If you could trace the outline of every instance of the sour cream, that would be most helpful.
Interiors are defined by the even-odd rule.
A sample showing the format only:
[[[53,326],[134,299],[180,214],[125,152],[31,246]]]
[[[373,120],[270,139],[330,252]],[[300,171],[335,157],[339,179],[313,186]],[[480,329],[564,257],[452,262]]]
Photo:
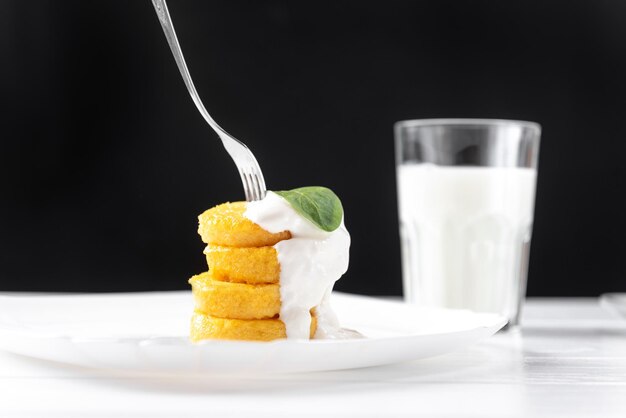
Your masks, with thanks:
[[[248,202],[244,216],[271,233],[276,233],[289,230],[293,238],[274,244],[281,268],[280,275],[280,291],[281,299],[280,320],[284,322],[288,339],[309,339],[311,322],[310,310],[316,307],[317,327],[316,338],[336,338],[341,331],[336,316],[330,307],[329,300],[334,284],[348,269],[350,237],[342,219],[341,225],[335,231],[327,232],[322,230],[296,212],[288,202],[269,190],[264,200]]]

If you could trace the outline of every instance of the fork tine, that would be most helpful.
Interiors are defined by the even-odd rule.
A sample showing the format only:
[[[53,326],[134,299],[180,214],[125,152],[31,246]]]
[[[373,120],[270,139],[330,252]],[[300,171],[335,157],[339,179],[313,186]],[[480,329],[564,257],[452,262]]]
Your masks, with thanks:
[[[260,200],[262,199],[260,187],[259,186],[258,177],[257,175],[253,173],[252,176],[254,181],[255,189],[255,198],[256,200]]]
[[[248,183],[250,187],[250,191],[251,197],[253,201],[258,200],[260,200],[258,198],[256,184],[254,177],[249,171],[246,175],[248,180]]]
[[[254,166],[253,165],[253,170],[252,170],[255,182],[258,198],[259,199],[263,199],[265,196],[265,185],[263,176],[258,165]]]
[[[262,180],[263,181],[262,177],[259,176],[258,173],[254,173],[256,188],[259,201],[265,197],[264,192],[264,188],[261,184]]]
[[[254,201],[257,200],[255,188],[253,181],[250,174],[247,174],[248,183],[250,188],[250,201]]]
[[[251,193],[251,187],[246,174],[243,167],[239,167],[239,171],[242,182],[243,183],[246,200],[247,201],[252,201],[253,197]]]
[[[258,190],[257,181],[253,171],[253,167],[247,167],[247,174],[248,182],[250,186],[251,194],[253,200],[259,200],[258,194]]]
[[[249,201],[252,200],[262,200],[265,196],[265,186],[263,176],[257,161],[251,151],[243,144],[239,142],[237,145],[241,145],[240,151],[246,152],[236,161],[236,165],[241,168],[241,174],[245,177],[244,188],[248,189],[247,197]]]
[[[263,176],[258,163],[256,159],[252,153],[249,148],[246,147],[247,155],[249,162],[250,172],[252,176],[253,182],[252,180],[256,192],[256,196],[258,200],[264,199],[265,195],[266,188]]]
[[[253,201],[263,199],[265,195],[265,183],[257,161],[248,146],[226,134],[220,137],[227,151],[233,159],[238,169],[242,182],[247,201]]]
[[[254,172],[253,167],[248,167],[248,171],[249,170],[246,174],[247,179],[250,187],[250,194],[252,198],[252,200],[259,200],[261,199],[261,195],[258,183],[258,178]]]
[[[250,167],[249,180],[251,185],[253,198],[255,200],[260,200],[260,196],[258,186],[258,182],[256,177],[254,173],[253,167]]]
[[[255,175],[252,173],[249,174],[250,178],[250,182],[252,186],[252,192],[254,200],[260,200],[259,196],[258,187],[258,186]]]

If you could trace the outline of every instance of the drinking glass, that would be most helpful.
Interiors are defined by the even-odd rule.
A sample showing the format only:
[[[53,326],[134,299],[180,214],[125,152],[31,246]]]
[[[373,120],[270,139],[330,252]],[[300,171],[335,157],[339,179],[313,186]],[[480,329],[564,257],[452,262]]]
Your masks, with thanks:
[[[401,121],[395,124],[397,178],[404,293],[406,301],[423,306],[468,309],[479,312],[498,313],[508,317],[510,326],[517,326],[526,286],[534,207],[540,132],[540,126],[534,122],[480,119],[432,119]]]

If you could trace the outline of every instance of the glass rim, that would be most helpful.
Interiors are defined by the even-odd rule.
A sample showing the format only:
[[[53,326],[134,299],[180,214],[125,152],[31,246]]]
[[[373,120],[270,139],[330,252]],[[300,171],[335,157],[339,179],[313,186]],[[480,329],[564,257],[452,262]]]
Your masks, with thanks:
[[[541,125],[535,122],[519,120],[495,119],[471,118],[434,118],[432,119],[420,119],[402,120],[395,123],[393,127],[397,130],[407,128],[411,128],[437,126],[443,127],[452,126],[466,126],[470,127],[483,126],[515,126],[534,130],[539,133],[541,132]]]

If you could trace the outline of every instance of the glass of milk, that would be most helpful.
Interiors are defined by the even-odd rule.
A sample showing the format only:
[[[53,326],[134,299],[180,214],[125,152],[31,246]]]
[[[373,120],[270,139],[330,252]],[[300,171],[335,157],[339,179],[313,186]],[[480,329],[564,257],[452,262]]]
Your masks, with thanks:
[[[540,133],[540,125],[531,122],[479,119],[432,119],[402,121],[395,124],[398,196],[403,272],[403,284],[406,301],[423,306],[468,309],[479,312],[494,312],[507,316],[510,327],[518,324],[521,305],[525,295],[534,206]]]

